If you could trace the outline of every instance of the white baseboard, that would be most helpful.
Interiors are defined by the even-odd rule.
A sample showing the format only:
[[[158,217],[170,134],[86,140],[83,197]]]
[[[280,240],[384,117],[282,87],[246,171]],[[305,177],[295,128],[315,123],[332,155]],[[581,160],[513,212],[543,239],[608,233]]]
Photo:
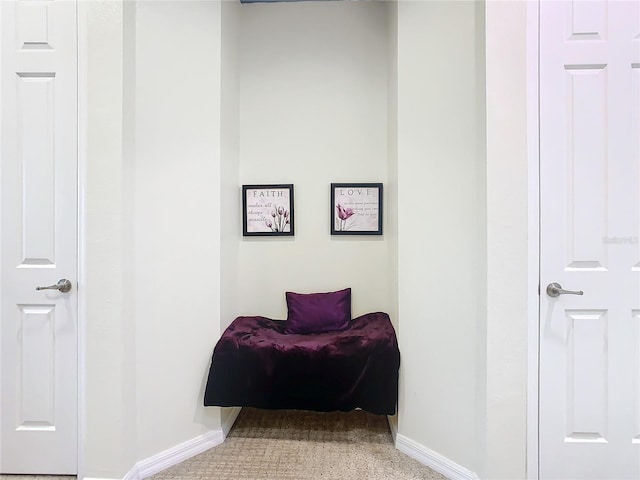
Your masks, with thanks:
[[[473,472],[459,465],[447,458],[400,434],[396,434],[396,448],[403,453],[436,471],[440,473],[451,480],[479,480],[478,476]]]
[[[138,474],[137,466],[136,464],[123,478],[123,480],[139,480],[140,478]],[[88,479],[86,478],[82,480],[94,480],[94,479]],[[95,480],[99,480],[100,479],[96,479]]]
[[[222,429],[211,431],[139,462],[135,465],[129,473],[125,476],[123,480],[143,480],[153,475],[165,470],[209,449],[223,443],[225,436]]]
[[[224,438],[226,439],[239,414],[241,410],[241,407],[230,407],[226,410],[229,410],[229,415],[223,423],[221,427],[223,432]]]
[[[397,422],[398,422],[397,414],[393,416],[387,416],[387,418],[394,445],[396,444],[398,428]]]

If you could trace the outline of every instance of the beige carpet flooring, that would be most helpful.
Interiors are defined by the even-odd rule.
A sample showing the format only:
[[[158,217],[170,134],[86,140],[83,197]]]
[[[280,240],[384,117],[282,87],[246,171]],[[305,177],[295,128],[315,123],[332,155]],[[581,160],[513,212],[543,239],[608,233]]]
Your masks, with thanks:
[[[374,480],[413,480],[422,479],[445,480],[443,476],[396,450],[393,444],[386,417],[369,414],[363,411],[322,413],[286,410],[278,411],[243,408],[229,435],[224,443],[152,477],[155,480],[196,480],[205,479],[228,480],[301,480],[306,479],[339,480],[343,479]]]

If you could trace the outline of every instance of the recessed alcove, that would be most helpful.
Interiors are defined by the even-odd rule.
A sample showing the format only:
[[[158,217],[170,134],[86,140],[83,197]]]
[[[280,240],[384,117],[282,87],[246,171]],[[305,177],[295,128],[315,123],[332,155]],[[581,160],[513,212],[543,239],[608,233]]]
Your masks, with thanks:
[[[339,1],[246,4],[238,6],[223,38],[222,85],[223,118],[223,143],[236,146],[222,162],[223,185],[230,164],[237,168],[227,180],[227,205],[235,205],[241,184],[294,183],[295,192],[296,235],[292,238],[243,238],[237,224],[240,212],[221,212],[235,233],[223,233],[221,263],[236,287],[222,285],[222,312],[231,297],[238,303],[226,311],[286,318],[285,290],[308,292],[353,288],[353,315],[380,310],[390,313],[399,336],[402,359],[397,429],[403,438],[417,439],[465,465],[478,465],[474,445],[481,432],[478,413],[483,407],[477,379],[483,375],[483,318],[485,226],[484,81],[484,10],[476,2],[429,2]],[[379,237],[331,237],[329,186],[331,182],[384,182],[384,234]],[[232,318],[223,314],[221,329]],[[225,119],[232,119],[235,130],[225,125]],[[434,416],[445,404],[448,413]],[[224,137],[225,127],[234,135]]]
[[[385,228],[382,237],[331,237],[330,232],[330,208],[329,187],[331,182],[381,182],[387,185],[389,180],[389,107],[389,5],[384,2],[286,2],[241,5],[239,9],[236,53],[238,124],[238,167],[240,184],[293,183],[295,188],[296,233],[293,239],[241,239],[238,254],[238,287],[244,313],[256,312],[277,318],[286,318],[284,291],[322,291],[352,287],[354,315],[390,309],[392,293],[389,289],[389,230]],[[384,205],[385,223],[395,215],[394,203],[385,191]]]

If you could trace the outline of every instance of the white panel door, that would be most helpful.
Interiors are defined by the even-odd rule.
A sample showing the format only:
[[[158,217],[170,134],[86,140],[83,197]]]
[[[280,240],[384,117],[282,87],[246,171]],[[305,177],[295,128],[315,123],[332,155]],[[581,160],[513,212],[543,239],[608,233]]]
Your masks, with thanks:
[[[539,456],[540,479],[640,479],[640,283],[640,0],[609,0],[540,1],[540,118],[541,246]],[[564,294],[554,297],[546,293],[547,284],[558,282],[564,289],[584,291],[584,295]]]
[[[67,0],[1,0],[0,5],[1,36],[0,65],[0,160],[0,228],[0,293],[0,375],[1,379],[0,472],[5,473],[75,474],[77,470],[77,311],[76,286],[77,264],[77,79],[76,2]],[[36,286],[54,285],[61,279],[68,279],[72,286],[71,291],[45,290],[36,291]]]

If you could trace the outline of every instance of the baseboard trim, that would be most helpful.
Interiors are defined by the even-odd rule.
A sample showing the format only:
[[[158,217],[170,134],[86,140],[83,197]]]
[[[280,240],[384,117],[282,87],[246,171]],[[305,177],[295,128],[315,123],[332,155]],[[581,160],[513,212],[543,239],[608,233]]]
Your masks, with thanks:
[[[136,464],[123,478],[123,480],[139,480],[140,478],[138,474],[137,466]],[[85,478],[84,480],[95,480],[93,479],[89,479]]]
[[[398,428],[397,425],[398,418],[397,420],[397,415],[393,415],[395,416],[387,416],[387,418],[394,445],[396,444]]]
[[[182,462],[211,448],[223,443],[225,436],[221,428],[206,433],[146,459],[139,461],[122,480],[143,480]]]
[[[402,435],[397,433],[396,438],[396,448],[403,453],[436,471],[451,480],[479,480],[479,477],[473,472],[459,465],[447,458]]]
[[[228,435],[236,420],[242,408],[243,407],[229,407],[228,410],[230,411],[229,415],[226,419],[222,424],[221,428],[225,439]]]

